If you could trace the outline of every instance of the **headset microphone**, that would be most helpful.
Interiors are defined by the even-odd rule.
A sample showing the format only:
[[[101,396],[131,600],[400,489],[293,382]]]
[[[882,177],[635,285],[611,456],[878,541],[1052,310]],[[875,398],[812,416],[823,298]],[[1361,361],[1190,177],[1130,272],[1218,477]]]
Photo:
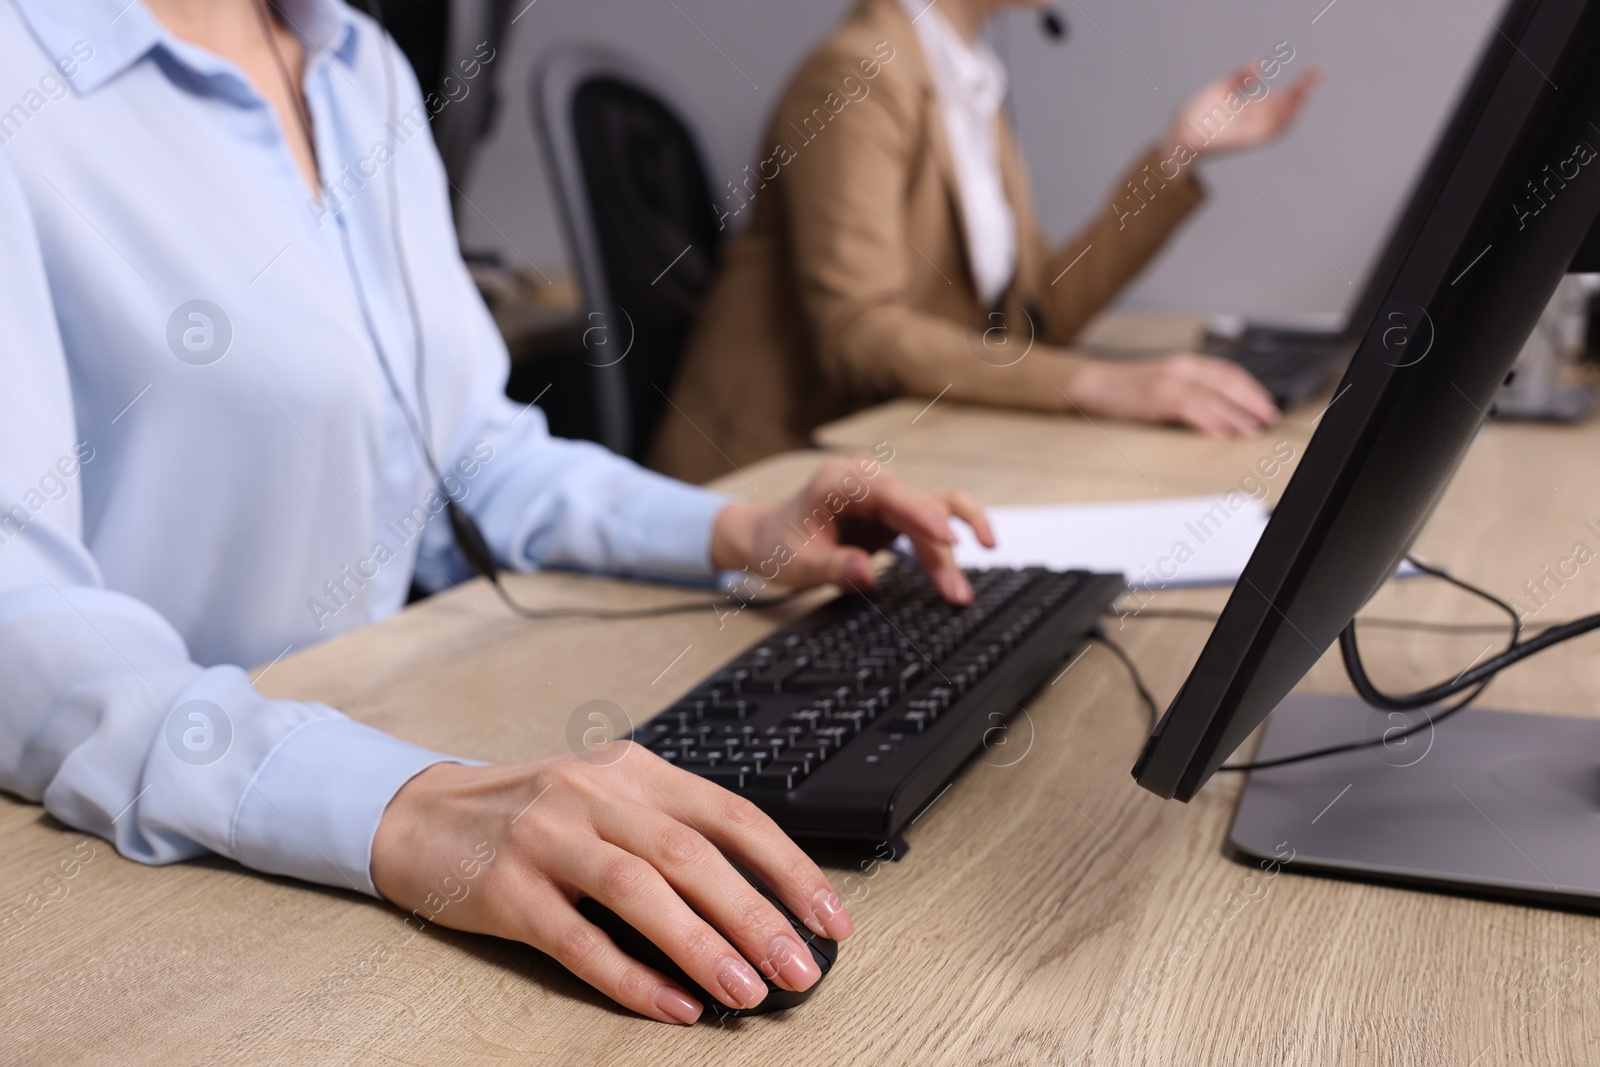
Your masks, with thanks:
[[[1060,12],[1054,7],[1046,7],[1041,11],[1040,20],[1041,31],[1055,44],[1064,43],[1068,37],[1068,27]]]

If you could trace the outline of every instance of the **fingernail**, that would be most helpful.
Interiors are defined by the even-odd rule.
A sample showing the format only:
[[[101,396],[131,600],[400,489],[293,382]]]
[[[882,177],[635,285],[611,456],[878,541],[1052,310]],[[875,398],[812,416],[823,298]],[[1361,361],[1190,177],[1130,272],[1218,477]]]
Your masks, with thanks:
[[[969,599],[971,592],[970,586],[963,575],[958,572],[947,572],[940,578],[939,583],[941,593],[948,602],[955,604],[965,604]]]
[[[657,1009],[686,1025],[693,1025],[702,1014],[703,1006],[679,990],[666,986],[659,986],[655,994],[654,1003]]]
[[[822,975],[810,952],[791,936],[779,934],[770,944],[767,959],[761,964],[761,971],[769,980],[773,980],[793,991],[807,989]]]
[[[717,970],[717,979],[726,993],[739,1007],[746,1008],[753,1007],[763,999],[767,991],[766,987],[754,970],[741,959],[730,957],[723,959]]]
[[[827,887],[821,887],[812,895],[813,915],[822,926],[829,938],[838,941],[849,937],[853,932],[853,924],[837,894]]]

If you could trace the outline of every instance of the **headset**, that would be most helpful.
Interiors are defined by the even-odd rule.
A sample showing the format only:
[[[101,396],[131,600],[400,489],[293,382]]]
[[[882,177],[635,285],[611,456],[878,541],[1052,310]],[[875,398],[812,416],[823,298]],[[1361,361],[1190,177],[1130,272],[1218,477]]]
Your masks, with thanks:
[[[1063,44],[1068,39],[1069,29],[1063,17],[1055,6],[1047,6],[1040,12],[1040,27],[1045,36],[1054,44]]]
[[[453,540],[473,569],[489,581],[508,608],[520,616],[533,619],[581,617],[596,618],[643,618],[701,610],[714,604],[703,600],[630,610],[571,608],[533,610],[516,602],[502,583],[502,570],[473,515],[449,493],[440,465],[431,445],[431,418],[425,384],[426,348],[419,308],[403,241],[396,167],[386,167],[386,182],[390,204],[390,231],[416,347],[415,374],[416,410],[406,401],[380,339],[345,222],[338,212],[334,218],[358,307],[392,397],[403,413],[408,429],[427,468],[441,489]],[[274,37],[268,6],[277,0],[253,0],[253,7],[293,107],[295,120],[308,146],[314,146],[309,113]],[[387,119],[391,128],[398,119],[398,95],[394,47],[384,47],[384,67]],[[777,596],[739,600],[741,607],[763,608],[785,603],[799,595],[799,590]],[[388,37],[378,0],[365,0],[365,7],[384,37]]]

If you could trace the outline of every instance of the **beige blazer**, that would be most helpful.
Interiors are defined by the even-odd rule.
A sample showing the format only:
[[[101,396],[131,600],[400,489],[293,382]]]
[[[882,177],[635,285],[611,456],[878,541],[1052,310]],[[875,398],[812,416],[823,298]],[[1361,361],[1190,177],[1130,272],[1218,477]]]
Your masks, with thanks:
[[[909,20],[896,0],[865,0],[807,60],[787,88],[769,127],[760,158],[720,191],[719,220],[729,228],[748,217],[748,229],[726,247],[720,271],[691,335],[649,458],[654,468],[697,482],[777,452],[808,446],[814,427],[893,397],[911,395],[1050,410],[1070,409],[1060,390],[1083,359],[1063,347],[1151,258],[1204,195],[1180,156],[1151,150],[1122,177],[1104,208],[1074,237],[1053,251],[1037,226],[1026,171],[1009,124],[1001,117],[1001,168],[1019,230],[1017,274],[997,309],[981,308],[969,267],[958,192],[936,90]]]

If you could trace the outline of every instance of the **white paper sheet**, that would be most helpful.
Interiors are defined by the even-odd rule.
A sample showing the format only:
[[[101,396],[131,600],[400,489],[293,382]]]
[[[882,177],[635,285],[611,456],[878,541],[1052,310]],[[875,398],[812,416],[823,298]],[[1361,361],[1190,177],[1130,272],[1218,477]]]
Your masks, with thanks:
[[[1131,588],[1150,588],[1234,584],[1248,560],[1269,518],[1264,503],[1235,491],[1226,495],[1086,504],[997,507],[987,509],[999,543],[995,550],[984,549],[963,522],[953,522],[961,538],[954,552],[963,567],[1004,567],[1045,566],[1055,569],[1080,569],[1123,573]],[[896,547],[910,550],[903,537]]]

